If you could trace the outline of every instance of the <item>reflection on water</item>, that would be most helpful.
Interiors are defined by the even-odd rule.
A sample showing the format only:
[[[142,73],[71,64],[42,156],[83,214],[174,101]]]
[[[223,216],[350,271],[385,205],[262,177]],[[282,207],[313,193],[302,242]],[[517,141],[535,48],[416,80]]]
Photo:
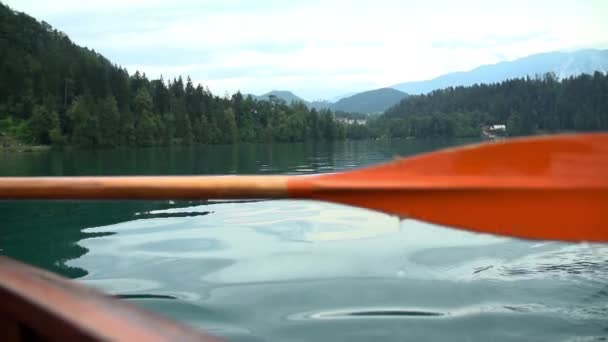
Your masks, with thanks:
[[[3,216],[2,253],[58,271],[104,291],[231,340],[255,341],[278,340],[365,341],[374,340],[493,340],[498,341],[599,340],[608,334],[608,247],[603,245],[579,245],[548,242],[530,242],[447,229],[413,220],[401,220],[384,214],[327,203],[286,200],[282,201],[108,202],[0,202],[0,212]],[[426,143],[406,141],[388,143],[374,142],[327,144],[246,145],[183,149],[149,149],[85,153],[77,151],[36,155],[0,156],[0,160],[16,167],[12,174],[133,174],[302,173],[332,171],[380,162],[392,157],[439,147],[441,142]],[[0,172],[11,174],[5,167]]]
[[[331,204],[303,201],[259,201],[247,203],[222,203],[154,211],[168,214],[206,212],[212,207],[212,214],[156,217],[85,229],[86,233],[99,234],[110,231],[115,234],[84,239],[78,243],[89,253],[68,262],[69,266],[90,270],[82,281],[217,334],[235,339],[289,339],[294,336],[328,339],[366,339],[373,330],[374,336],[398,340],[403,337],[445,339],[460,331],[462,339],[490,337],[509,341],[512,337],[506,326],[519,330],[517,338],[536,334],[540,340],[578,336],[601,336],[606,326],[608,298],[601,295],[608,280],[608,248],[598,245],[593,246],[530,242],[447,229],[413,220],[400,221],[388,215]]]

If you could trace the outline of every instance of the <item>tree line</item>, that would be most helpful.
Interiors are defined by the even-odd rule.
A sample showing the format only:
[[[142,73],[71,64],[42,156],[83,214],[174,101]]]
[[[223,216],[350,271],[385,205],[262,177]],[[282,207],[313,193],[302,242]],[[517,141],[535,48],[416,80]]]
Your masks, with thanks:
[[[380,116],[367,118],[367,124],[346,124],[335,119],[354,118],[353,114],[311,109],[302,103],[287,104],[274,96],[263,102],[238,93],[222,97],[214,95],[208,89],[180,76],[166,82],[163,78],[152,80],[138,72],[132,75],[93,50],[77,46],[63,33],[23,13],[15,12],[0,2],[0,146],[18,141],[30,144],[72,145],[94,147],[179,145],[220,143],[354,139],[404,137],[479,137],[483,126],[505,124],[510,136],[566,131],[608,130],[608,75],[600,72],[585,74],[560,80],[553,74],[508,80],[498,83],[446,88],[423,95],[409,96]]]
[[[276,98],[260,102],[239,93],[224,97],[215,96],[208,89],[180,77],[166,82],[162,79],[150,80],[138,72],[130,76],[126,69],[113,64],[99,53],[76,45],[63,33],[23,13],[16,12],[0,3],[0,74],[3,80],[0,84],[0,141],[13,139],[32,144],[74,145],[91,147],[146,146],[180,144],[211,144],[245,142],[324,140],[343,139],[347,134],[346,126],[336,121],[330,111],[309,109],[302,103],[288,104]]]
[[[567,131],[592,131],[608,129],[608,74],[597,71],[593,75],[585,74],[560,80],[551,72],[540,77],[512,79],[492,84],[482,84],[465,87],[452,87],[434,91],[425,95],[410,96],[385,112],[383,116],[371,123],[371,134],[393,137],[415,137],[454,136],[458,137],[479,136],[481,127],[498,124],[506,124],[507,135],[514,136]]]

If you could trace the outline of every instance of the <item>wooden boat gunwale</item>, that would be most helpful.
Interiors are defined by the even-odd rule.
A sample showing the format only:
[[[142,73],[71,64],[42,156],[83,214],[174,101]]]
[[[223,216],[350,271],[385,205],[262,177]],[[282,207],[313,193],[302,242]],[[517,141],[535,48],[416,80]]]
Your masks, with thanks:
[[[215,337],[141,309],[132,304],[84,286],[76,282],[0,255],[0,341],[61,340],[98,341],[112,340],[121,341],[220,341]]]

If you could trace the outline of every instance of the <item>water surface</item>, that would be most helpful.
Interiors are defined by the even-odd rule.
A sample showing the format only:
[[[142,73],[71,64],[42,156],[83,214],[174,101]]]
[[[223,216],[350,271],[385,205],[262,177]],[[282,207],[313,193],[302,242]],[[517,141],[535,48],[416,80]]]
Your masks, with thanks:
[[[0,253],[52,270],[162,314],[226,338],[238,341],[366,341],[374,339],[396,341],[472,341],[483,340],[504,341],[599,341],[608,335],[608,246],[529,241],[464,232],[356,208],[310,201],[202,201],[0,202]],[[410,155],[468,141],[383,141],[304,144],[250,144],[227,146],[21,153],[0,153],[0,175],[231,174],[297,174],[343,170],[390,160],[398,155]]]

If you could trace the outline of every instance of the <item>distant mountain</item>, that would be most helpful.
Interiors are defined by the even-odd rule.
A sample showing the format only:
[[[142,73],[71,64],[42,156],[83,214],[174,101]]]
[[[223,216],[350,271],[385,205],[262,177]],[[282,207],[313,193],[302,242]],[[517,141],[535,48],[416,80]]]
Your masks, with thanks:
[[[418,94],[427,93],[437,89],[453,86],[468,86],[478,83],[493,83],[512,78],[540,75],[553,71],[559,79],[578,75],[582,73],[592,73],[596,71],[608,72],[608,50],[587,49],[573,52],[552,52],[537,54],[511,61],[481,66],[466,72],[457,72],[446,74],[430,80],[400,83],[391,87],[412,94]]]
[[[342,99],[333,104],[330,108],[335,111],[341,111],[353,113],[381,113],[398,103],[407,96],[407,94],[398,90],[390,88],[382,88],[359,93]]]
[[[314,108],[318,110],[325,109],[331,109],[333,105],[333,102],[326,100],[317,100],[315,101],[309,102],[308,105],[309,108]]]
[[[342,111],[352,113],[380,113],[391,107],[407,96],[404,92],[390,88],[382,88],[355,94],[351,96],[343,98],[334,103],[324,100],[320,100],[309,102],[289,91],[280,91],[274,90],[260,96],[252,95],[256,100],[268,100],[272,95],[283,100],[288,104],[295,102],[302,102],[310,108],[314,108],[318,110],[325,109],[329,109],[333,111]]]
[[[260,100],[269,100],[270,96],[274,96],[285,101],[287,104],[291,104],[293,102],[302,102],[306,104],[306,105],[310,105],[309,104],[308,102],[289,91],[282,91],[274,90],[269,92],[262,95],[256,96],[257,95],[252,95],[255,99]]]
[[[318,110],[325,109],[332,109],[332,106],[338,101],[347,97],[349,97],[356,94],[356,92],[349,92],[344,94],[343,94],[326,99],[320,99],[309,102],[309,106],[310,108],[314,108]]]
[[[327,100],[329,102],[334,103],[344,98],[349,97],[356,94],[356,92],[349,92],[344,94],[332,97]]]
[[[305,104],[309,108],[314,108],[318,110],[325,109],[331,109],[333,103],[329,101],[325,100],[316,100],[311,102],[307,101],[296,95],[290,91],[283,90],[283,91],[274,90],[269,92],[262,95],[251,95],[254,99],[259,100],[268,101],[271,96],[274,96],[284,101],[288,104],[295,102],[301,102]]]

